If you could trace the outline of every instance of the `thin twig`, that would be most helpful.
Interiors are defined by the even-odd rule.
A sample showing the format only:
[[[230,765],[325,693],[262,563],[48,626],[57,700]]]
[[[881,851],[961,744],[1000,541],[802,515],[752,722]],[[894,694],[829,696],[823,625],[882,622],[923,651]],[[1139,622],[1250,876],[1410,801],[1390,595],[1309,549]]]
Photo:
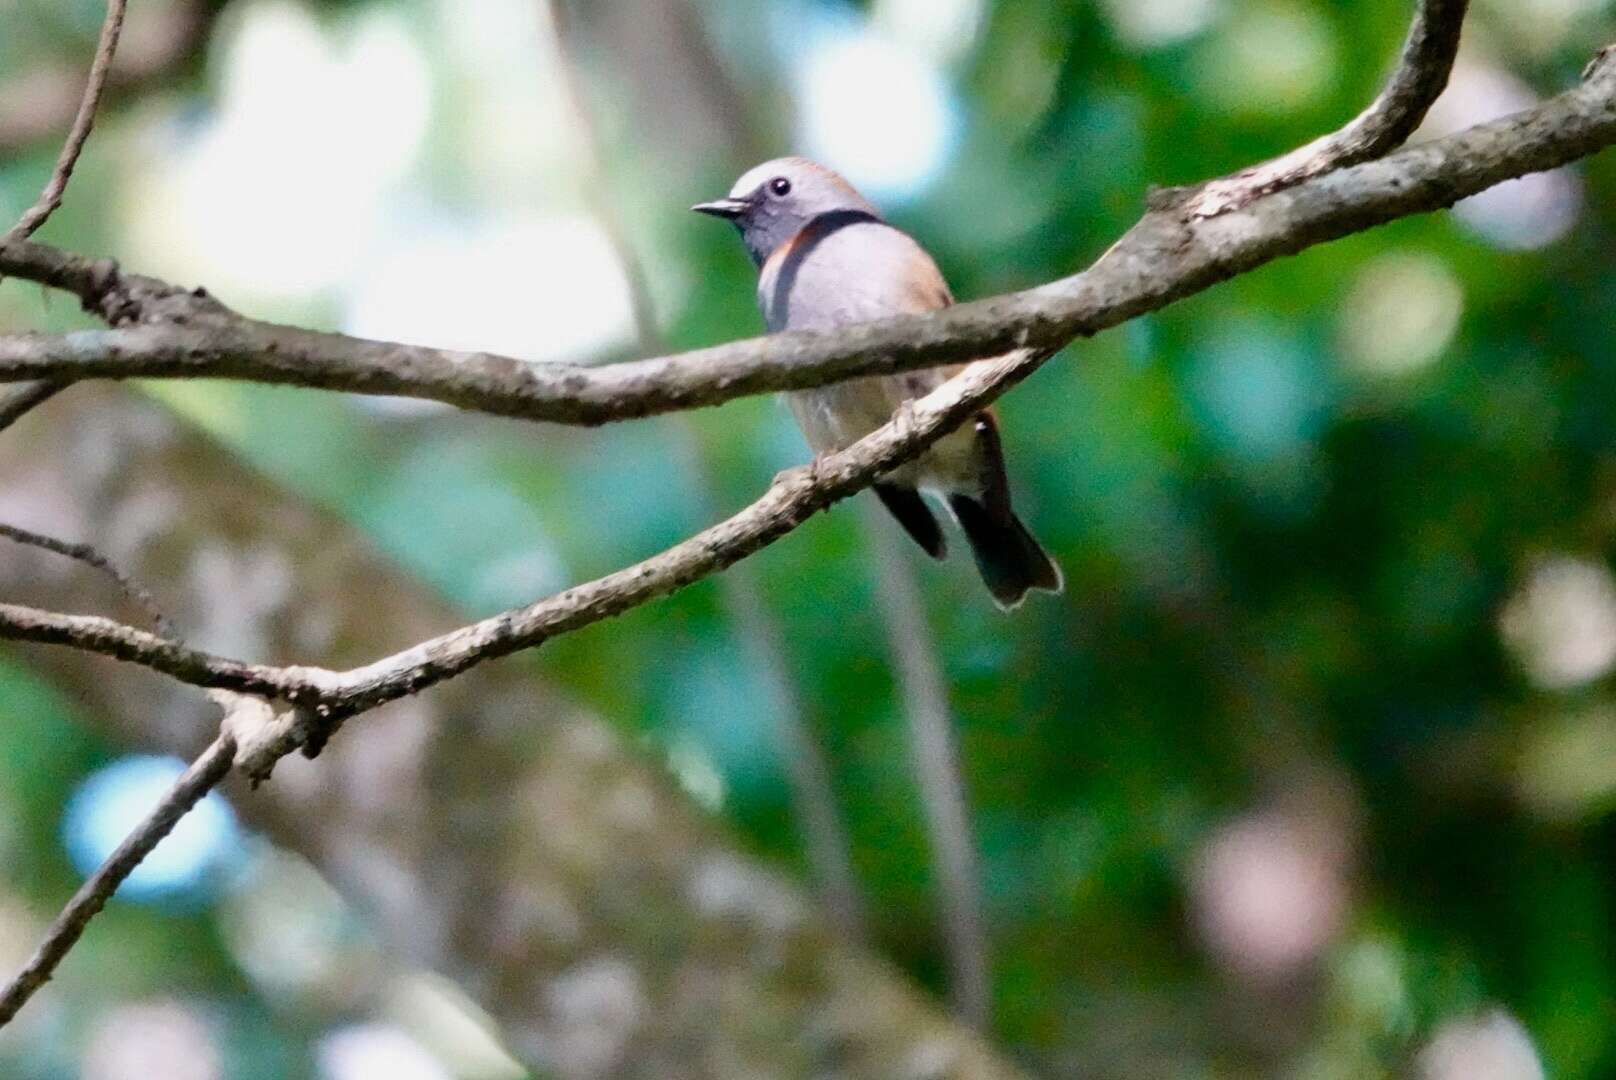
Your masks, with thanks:
[[[1122,241],[1128,258],[1107,257],[1085,272],[1022,292],[827,331],[794,331],[661,357],[589,368],[356,339],[242,319],[163,282],[112,272],[107,264],[28,242],[0,246],[0,271],[68,289],[120,323],[149,322],[58,337],[28,334],[0,336],[0,383],[41,378],[219,377],[356,392],[428,398],[499,415],[574,424],[593,424],[697,407],[761,392],[810,388],[855,377],[937,366],[1026,347],[1047,352],[1164,306],[1285,254],[1415,213],[1437,209],[1508,179],[1586,158],[1616,140],[1611,63],[1606,60],[1579,86],[1530,109],[1363,164],[1329,172],[1206,221],[1167,208],[1149,212]]]
[[[108,0],[107,9],[84,91],[71,127],[50,177],[37,200],[0,239],[0,244],[29,237],[42,226],[61,204],[68,184],[92,129],[122,30],[127,0]],[[0,431],[6,430],[22,416],[63,389],[66,384],[43,380],[16,389],[0,401]]]
[[[99,913],[122,882],[194,806],[230,773],[236,748],[234,738],[223,733],[187,769],[159,804],[78,890],[47,931],[46,937],[20,972],[0,992],[0,1027],[7,1023],[30,997],[52,977],[53,972],[79,939],[90,920]]]
[[[1372,103],[1342,128],[1277,158],[1194,188],[1165,193],[1167,199],[1183,198],[1185,211],[1197,217],[1213,217],[1247,204],[1255,199],[1340,167],[1378,158],[1402,145],[1418,126],[1446,85],[1455,60],[1469,0],[1421,0],[1393,74]]]
[[[123,25],[127,0],[108,0],[106,13],[80,105],[51,175],[37,200],[0,239],[0,243],[29,238],[61,204],[67,186],[91,131]]]
[[[0,638],[64,644],[138,663],[193,684],[316,705],[334,718],[352,715],[503,656],[630,609],[725,568],[791,531],[810,516],[912,457],[1040,366],[1060,336],[1043,323],[1021,323],[1025,308],[1008,301],[960,323],[948,322],[949,313],[864,326],[820,337],[785,335],[756,342],[734,354],[764,370],[816,351],[821,373],[876,341],[875,350],[896,344],[902,326],[930,342],[910,355],[930,362],[962,340],[1027,339],[1029,346],[997,361],[974,364],[848,450],[827,457],[814,469],[784,473],[758,501],[727,520],[635,566],[473,624],[349,672],[245,664],[107,620],[0,604]],[[1114,325],[1274,259],[1391,220],[1446,206],[1508,178],[1569,163],[1616,141],[1616,61],[1603,52],[1583,84],[1532,109],[1307,181],[1273,198],[1205,222],[1161,212],[1149,213],[1092,268],[1023,302],[1047,315],[1046,300],[1062,309],[1065,329]],[[55,277],[77,281],[82,270],[70,258],[48,248]],[[86,335],[76,335],[74,350],[87,351]]]
[[[268,698],[293,700],[318,697],[323,680],[319,669],[278,667],[250,664],[206,652],[173,638],[165,637],[97,615],[55,613],[20,604],[0,603],[0,639],[70,646],[148,667],[185,683],[204,688],[221,688]]]
[[[261,700],[217,689],[209,694],[224,712],[224,729],[218,740],[191,766],[155,810],[81,887],[50,928],[46,938],[21,973],[0,992],[0,1028],[41,987],[116,889],[186,813],[231,770],[237,745],[231,724],[247,723],[251,717],[260,725],[273,718],[273,711]],[[67,541],[0,522],[0,537],[76,560],[109,576],[130,602],[141,609],[158,635],[173,638],[175,629],[150,592],[92,545]]]
[[[20,544],[37,548],[78,561],[102,572],[113,579],[127,599],[142,610],[155,633],[165,637],[175,637],[172,625],[150,593],[121,570],[112,560],[90,544],[70,542],[0,522],[0,536]]]

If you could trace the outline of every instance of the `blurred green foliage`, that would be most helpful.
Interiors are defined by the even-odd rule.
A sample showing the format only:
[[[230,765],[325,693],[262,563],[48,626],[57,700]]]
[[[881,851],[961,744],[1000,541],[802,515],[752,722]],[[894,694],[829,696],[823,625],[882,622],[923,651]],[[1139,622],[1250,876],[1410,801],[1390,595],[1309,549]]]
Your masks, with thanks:
[[[1522,1020],[1552,1076],[1594,1078],[1616,1074],[1615,755],[1524,768],[1553,732],[1614,710],[1608,664],[1547,684],[1500,628],[1543,564],[1570,559],[1608,575],[1616,545],[1616,370],[1609,362],[1609,313],[1616,302],[1616,163],[1607,155],[1575,169],[1575,226],[1537,250],[1503,250],[1450,214],[1406,221],[1285,260],[1069,350],[1001,404],[1019,502],[1066,569],[1067,594],[1001,617],[961,560],[922,570],[937,652],[946,671],[985,870],[999,1042],[1059,1075],[1391,1076],[1443,1021],[1497,1004]],[[1119,33],[1121,4],[998,0],[949,77],[960,98],[960,141],[938,183],[892,216],[929,246],[963,299],[1034,284],[1086,265],[1137,217],[1147,185],[1191,182],[1285,150],[1346,119],[1371,97],[1406,28],[1409,4],[1387,0],[1228,0],[1188,37],[1148,46]],[[704,523],[698,482],[679,466],[669,420],[563,432],[442,413],[394,415],[331,396],[233,385],[166,385],[150,389],[248,461],[359,524],[409,569],[479,614],[604,572],[670,544]],[[943,979],[928,854],[857,516],[839,507],[755,558],[812,722],[826,743],[882,948],[938,991]],[[527,662],[658,751],[694,748],[724,780],[723,812],[752,846],[806,873],[774,733],[713,581],[552,644]],[[1340,833],[1348,908],[1316,957],[1275,984],[1233,974],[1198,930],[1196,871],[1224,824],[1277,805]],[[683,212],[752,162],[677,160],[631,117],[606,121],[611,188],[657,282],[672,347],[696,346],[756,333],[750,269],[730,234]],[[112,753],[20,670],[0,671],[0,805],[6,809],[6,887],[47,911],[73,886],[54,818],[78,778]],[[205,966],[139,968],[147,991],[177,986],[231,1003],[252,993],[198,914],[116,906],[85,948],[101,959],[207,953]],[[427,3],[373,1],[328,18],[398,11],[436,80],[419,182],[456,212],[480,212],[490,189],[462,172],[461,148],[476,135]],[[1524,36],[1503,2],[1477,4],[1464,61],[1550,93],[1567,85],[1610,28],[1602,3],[1575,6],[1557,35]],[[149,104],[117,100],[47,240],[120,253],[120,219]],[[776,404],[746,400],[694,415],[721,508],[736,507],[804,452]],[[757,4],[701,4],[751,125],[735,146],[793,150]],[[47,47],[87,53],[98,5],[25,4],[0,16],[0,86]],[[46,174],[57,147],[47,140],[0,160],[0,210],[20,211]],[[238,1007],[240,1038],[282,1064],[303,1059],[297,1022]],[[76,326],[69,304],[13,284],[0,291],[0,325]],[[179,118],[211,108],[218,60],[163,91]],[[1589,792],[1546,812],[1529,781],[1581,767]],[[1307,70],[1253,63],[1250,41],[1309,46]],[[532,181],[556,213],[583,205],[563,176]],[[591,56],[593,90],[609,103],[622,73]],[[274,314],[332,323],[328,295]],[[69,1063],[11,1063],[18,1076],[67,1076]]]

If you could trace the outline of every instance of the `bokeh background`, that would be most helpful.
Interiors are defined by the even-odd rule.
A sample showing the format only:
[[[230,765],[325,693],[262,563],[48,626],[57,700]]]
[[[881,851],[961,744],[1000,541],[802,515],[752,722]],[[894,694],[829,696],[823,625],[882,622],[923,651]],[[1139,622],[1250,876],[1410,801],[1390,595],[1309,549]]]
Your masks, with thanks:
[[[991,1042],[1049,1076],[1591,1078],[1616,1075],[1616,377],[1608,346],[1616,288],[1616,164],[1607,156],[1288,259],[1070,349],[1002,403],[1018,503],[1065,568],[1067,594],[999,615],[964,561],[914,566],[968,794],[992,971]],[[758,333],[750,266],[729,228],[685,212],[762,157],[802,151],[842,170],[933,252],[962,299],[1028,286],[1085,266],[1136,218],[1148,185],[1191,182],[1282,151],[1342,122],[1372,96],[1407,28],[1404,0],[641,0],[578,4],[560,21],[540,0],[136,0],[107,103],[66,202],[40,238],[211,290],[245,313],[370,336],[584,363],[630,356],[648,339],[685,348]],[[719,582],[706,582],[519,660],[611,724],[757,855],[813,883],[778,714],[795,711],[822,743],[873,947],[943,998],[948,970],[928,836],[862,515],[842,505],[751,560],[751,589],[780,638],[763,652]],[[142,868],[48,993],[0,1037],[0,1075],[29,1079],[149,1077],[487,1078],[524,1076],[470,1000],[441,978],[412,970],[362,994],[333,990],[377,951],[365,916],[303,861],[256,836],[216,797]],[[737,506],[806,453],[784,410],[768,399],[588,432],[488,421],[429,406],[241,385],[167,383],[133,390],[293,496],[345,521],[465,615],[486,614],[640,559]],[[0,653],[0,960],[15,968],[55,909],[180,766],[125,739],[23,653]],[[1564,88],[1616,27],[1605,0],[1477,0],[1454,80],[1417,139],[1488,119]],[[95,0],[0,2],[0,220],[19,215],[48,176],[102,18]],[[68,300],[13,281],[0,285],[0,331],[86,325]],[[300,564],[241,558],[215,567],[214,589],[247,597],[308,589]],[[150,507],[152,532],[186,527],[180,500]],[[647,279],[655,332],[635,325],[635,274]],[[65,491],[10,491],[0,503],[48,506]],[[192,627],[201,640],[251,650],[218,627]]]

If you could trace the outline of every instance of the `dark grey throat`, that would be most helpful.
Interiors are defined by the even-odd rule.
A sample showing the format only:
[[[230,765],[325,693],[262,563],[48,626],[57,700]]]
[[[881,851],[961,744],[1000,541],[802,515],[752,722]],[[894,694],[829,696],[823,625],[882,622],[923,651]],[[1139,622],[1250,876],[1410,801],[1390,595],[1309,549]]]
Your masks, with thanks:
[[[882,220],[875,214],[861,209],[836,210],[805,217],[799,214],[778,211],[762,205],[738,221],[746,247],[755,265],[760,268],[777,249],[802,233],[814,244],[842,228],[859,223],[878,223]]]

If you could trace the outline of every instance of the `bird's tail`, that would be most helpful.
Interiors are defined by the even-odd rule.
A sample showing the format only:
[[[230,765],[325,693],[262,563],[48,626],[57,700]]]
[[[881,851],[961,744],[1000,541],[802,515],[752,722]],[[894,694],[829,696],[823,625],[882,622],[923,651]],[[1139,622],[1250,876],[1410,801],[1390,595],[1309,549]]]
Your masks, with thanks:
[[[1002,515],[995,515],[981,502],[968,496],[955,494],[948,501],[970,545],[978,569],[995,602],[1001,609],[1010,610],[1019,605],[1029,590],[1038,589],[1058,594],[1063,588],[1063,577],[1058,567],[1021,521],[1007,507]]]

